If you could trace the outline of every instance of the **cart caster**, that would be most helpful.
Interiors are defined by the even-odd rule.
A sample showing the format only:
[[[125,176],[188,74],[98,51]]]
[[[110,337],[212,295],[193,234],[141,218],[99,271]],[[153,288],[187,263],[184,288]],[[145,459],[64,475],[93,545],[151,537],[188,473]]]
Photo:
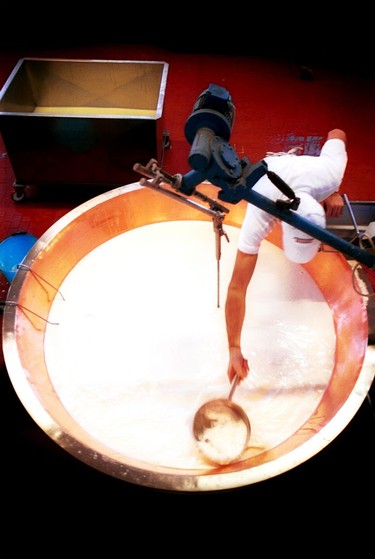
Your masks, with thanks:
[[[14,191],[12,195],[12,200],[17,203],[22,202],[25,198],[25,185],[21,185],[15,182],[13,185]]]
[[[25,200],[30,199],[38,195],[39,191],[38,187],[35,185],[28,185],[30,184],[22,185],[15,182],[13,186],[14,190],[12,197],[13,201],[17,203],[23,202]]]

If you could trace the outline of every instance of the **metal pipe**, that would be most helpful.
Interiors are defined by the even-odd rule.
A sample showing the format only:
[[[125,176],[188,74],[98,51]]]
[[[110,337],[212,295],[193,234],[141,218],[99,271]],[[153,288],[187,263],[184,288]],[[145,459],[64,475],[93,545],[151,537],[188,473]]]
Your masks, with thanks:
[[[346,255],[365,265],[370,268],[375,268],[375,255],[372,254],[354,245],[332,233],[326,229],[315,224],[287,208],[281,208],[276,203],[252,189],[250,189],[243,198],[250,203],[279,218],[283,221],[310,235],[324,243],[336,249]]]

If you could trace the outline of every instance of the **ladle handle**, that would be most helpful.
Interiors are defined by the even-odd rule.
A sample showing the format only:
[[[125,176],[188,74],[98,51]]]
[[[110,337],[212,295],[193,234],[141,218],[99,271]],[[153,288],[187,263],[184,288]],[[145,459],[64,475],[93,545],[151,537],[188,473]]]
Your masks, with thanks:
[[[239,379],[238,375],[235,375],[234,379],[233,379],[230,391],[228,398],[230,400],[232,400],[233,395],[236,388],[238,384],[239,380]]]

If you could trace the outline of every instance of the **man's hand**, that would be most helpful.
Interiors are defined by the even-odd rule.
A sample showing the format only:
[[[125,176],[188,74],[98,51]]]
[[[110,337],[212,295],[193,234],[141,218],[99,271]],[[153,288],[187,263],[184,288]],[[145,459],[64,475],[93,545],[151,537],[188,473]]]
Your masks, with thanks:
[[[337,191],[326,198],[323,202],[327,218],[338,217],[342,215],[344,206],[344,201],[341,195]]]
[[[248,361],[244,358],[240,347],[231,347],[229,350],[230,355],[230,359],[227,372],[230,383],[231,383],[236,375],[238,376],[240,381],[247,377],[249,372],[249,368]]]

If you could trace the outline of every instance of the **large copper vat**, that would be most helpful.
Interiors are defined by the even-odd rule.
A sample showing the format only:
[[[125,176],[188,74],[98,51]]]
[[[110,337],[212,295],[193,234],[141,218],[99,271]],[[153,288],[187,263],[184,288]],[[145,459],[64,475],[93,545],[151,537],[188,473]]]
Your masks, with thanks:
[[[205,245],[203,260],[194,246],[189,250],[190,234],[204,245],[206,230],[213,231],[209,215],[135,183],[109,191],[77,207],[54,224],[36,243],[23,262],[10,287],[3,322],[4,357],[11,381],[22,403],[39,426],[62,448],[89,466],[124,481],[149,487],[185,492],[222,490],[252,484],[278,475],[297,466],[323,449],[347,426],[363,402],[374,378],[374,348],[368,345],[368,324],[365,298],[360,294],[363,286],[353,289],[353,269],[342,254],[323,250],[306,266],[297,265],[285,277],[276,275],[286,268],[277,228],[268,239],[263,265],[272,287],[279,279],[297,277],[298,292],[283,290],[284,304],[293,304],[297,312],[296,331],[303,339],[301,344],[288,339],[289,323],[279,326],[285,338],[278,349],[274,322],[280,322],[270,288],[259,309],[272,357],[269,376],[259,371],[258,385],[242,384],[235,396],[248,413],[256,435],[241,459],[227,466],[213,467],[196,456],[189,425],[200,403],[211,395],[228,392],[222,308],[236,242],[224,243],[220,263]],[[299,317],[310,313],[309,289],[319,310],[320,327],[299,332]],[[238,231],[244,214],[245,202],[231,207],[223,225],[231,235]],[[328,373],[319,378],[302,355],[305,344],[314,355],[319,368],[328,351]],[[85,263],[89,266],[86,281],[74,273]],[[207,183],[198,188],[214,198],[216,189]],[[173,240],[173,249],[157,237],[160,228],[165,232],[164,239]],[[139,363],[148,370],[138,382],[135,378]],[[216,283],[220,284],[222,306],[216,304]],[[261,421],[255,417],[256,409],[266,404]],[[300,379],[295,371],[296,362],[306,369]],[[134,430],[133,448],[143,451],[126,451]],[[269,353],[261,351],[258,362],[267,361]],[[300,347],[295,361],[292,354],[295,344]],[[222,265],[223,275],[218,283],[215,278]],[[277,377],[277,367],[284,368],[283,378]],[[282,413],[273,411],[282,401]],[[102,427],[114,431],[108,438]],[[262,441],[262,431],[268,431],[268,438]],[[179,444],[185,447],[176,459]],[[112,251],[109,260],[105,251],[110,246]],[[157,448],[159,436],[164,449]],[[66,392],[71,378],[71,395]],[[272,354],[272,344],[279,352]],[[138,424],[144,418],[144,429]]]

